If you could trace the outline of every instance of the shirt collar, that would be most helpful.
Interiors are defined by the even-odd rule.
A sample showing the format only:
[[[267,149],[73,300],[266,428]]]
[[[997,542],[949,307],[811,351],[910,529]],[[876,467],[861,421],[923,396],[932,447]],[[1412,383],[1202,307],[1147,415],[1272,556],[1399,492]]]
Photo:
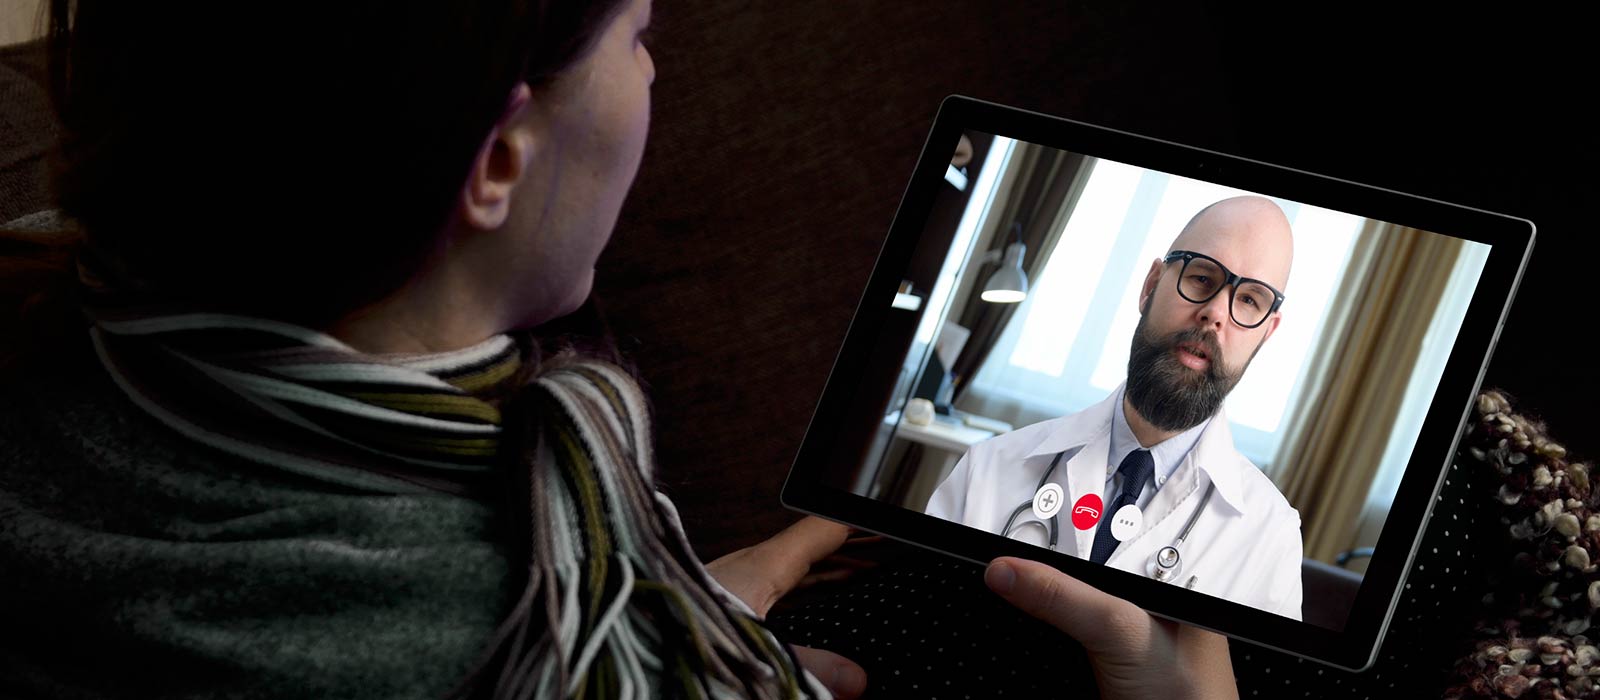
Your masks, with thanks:
[[[1173,472],[1182,464],[1186,454],[1192,458],[1196,467],[1207,474],[1220,496],[1239,513],[1244,513],[1242,462],[1235,449],[1224,409],[1219,408],[1218,412],[1202,425],[1192,429],[1195,441],[1182,449],[1173,460]],[[1115,410],[1121,406],[1125,383],[1104,400],[1076,414],[1057,419],[1058,424],[1026,457],[1051,455],[1082,447],[1097,435],[1107,431],[1114,434]],[[1186,433],[1169,440],[1161,445],[1181,440]],[[1136,445],[1129,429],[1130,442]],[[1115,463],[1120,464],[1120,456]]]
[[[1159,478],[1159,484],[1171,476],[1195,447],[1205,429],[1213,419],[1209,419],[1149,448],[1154,464],[1153,476]],[[1107,466],[1107,479],[1113,474],[1129,454],[1142,448],[1127,421],[1123,406],[1124,387],[1119,387],[1111,413],[1112,417],[1109,458]]]

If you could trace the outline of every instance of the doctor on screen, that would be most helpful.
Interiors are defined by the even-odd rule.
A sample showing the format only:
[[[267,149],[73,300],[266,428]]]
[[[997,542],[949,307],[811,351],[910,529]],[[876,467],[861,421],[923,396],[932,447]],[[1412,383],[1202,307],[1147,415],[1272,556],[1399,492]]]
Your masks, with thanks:
[[[1237,197],[1216,202],[1197,213],[1172,242],[1167,255],[1153,262],[1139,293],[1140,319],[1133,336],[1127,381],[1103,401],[1080,412],[1022,428],[971,447],[929,500],[926,513],[1300,620],[1302,545],[1299,516],[1263,473],[1235,449],[1223,409],[1224,400],[1277,327],[1292,260],[1292,238],[1287,218],[1275,204],[1262,197]]]

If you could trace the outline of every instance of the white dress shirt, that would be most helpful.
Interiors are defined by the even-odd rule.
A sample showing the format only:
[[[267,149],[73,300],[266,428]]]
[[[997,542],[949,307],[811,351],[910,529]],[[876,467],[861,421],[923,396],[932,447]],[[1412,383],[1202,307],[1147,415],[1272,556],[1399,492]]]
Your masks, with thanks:
[[[1113,421],[1107,470],[1105,503],[1110,503],[1120,495],[1122,478],[1117,471],[1123,460],[1136,449],[1149,449],[1154,463],[1153,477],[1144,487],[1135,503],[1141,510],[1147,506],[1155,493],[1175,471],[1196,444],[1211,418],[1149,448],[1142,448],[1128,423],[1123,405],[1125,385],[1114,392],[1112,413]]]

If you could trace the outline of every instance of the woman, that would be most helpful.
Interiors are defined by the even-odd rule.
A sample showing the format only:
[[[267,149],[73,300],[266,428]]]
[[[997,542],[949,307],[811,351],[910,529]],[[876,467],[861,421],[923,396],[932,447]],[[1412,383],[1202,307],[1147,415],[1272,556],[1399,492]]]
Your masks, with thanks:
[[[844,540],[845,528],[808,518],[765,543],[701,567],[687,543],[670,502],[652,488],[648,408],[634,380],[607,351],[536,339],[581,305],[643,151],[655,67],[641,37],[649,23],[650,1],[330,4],[302,14],[271,7],[218,14],[211,5],[51,0],[54,87],[66,132],[59,196],[83,234],[13,243],[6,284],[16,298],[8,383],[0,444],[0,621],[5,623],[0,689],[49,696],[549,697],[856,695],[865,687],[860,667],[822,651],[790,650],[759,624],[768,606]],[[1011,602],[1079,637],[1091,652],[1106,697],[1232,692],[1223,639],[1168,624],[1037,564],[1002,559],[985,579]]]

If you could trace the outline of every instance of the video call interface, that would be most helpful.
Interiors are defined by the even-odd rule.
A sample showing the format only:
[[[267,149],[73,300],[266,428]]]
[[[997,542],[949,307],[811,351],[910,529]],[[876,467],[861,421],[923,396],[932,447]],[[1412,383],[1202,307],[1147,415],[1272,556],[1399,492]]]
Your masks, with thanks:
[[[953,155],[877,342],[880,356],[903,356],[894,376],[873,377],[888,398],[882,407],[849,490],[870,498],[1335,630],[1342,630],[1487,258],[1489,245],[1100,158],[969,130]]]

